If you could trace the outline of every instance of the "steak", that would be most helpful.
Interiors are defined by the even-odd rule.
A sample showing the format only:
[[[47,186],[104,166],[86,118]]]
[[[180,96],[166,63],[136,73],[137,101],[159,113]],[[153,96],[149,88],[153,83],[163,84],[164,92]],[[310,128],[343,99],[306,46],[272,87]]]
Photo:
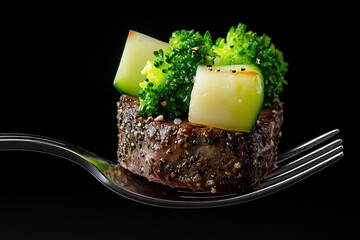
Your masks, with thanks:
[[[276,101],[271,108],[263,109],[260,114],[255,127],[251,133],[240,132],[224,130],[191,123],[185,118],[166,119],[161,116],[155,118],[138,115],[139,102],[138,98],[122,95],[117,105],[118,109],[117,119],[118,121],[119,139],[117,157],[120,165],[133,173],[144,177],[151,181],[167,185],[174,188],[186,188],[194,190],[208,191],[214,193],[224,193],[250,191],[257,187],[266,175],[273,170],[276,159],[281,126],[283,121],[283,105],[280,101]]]

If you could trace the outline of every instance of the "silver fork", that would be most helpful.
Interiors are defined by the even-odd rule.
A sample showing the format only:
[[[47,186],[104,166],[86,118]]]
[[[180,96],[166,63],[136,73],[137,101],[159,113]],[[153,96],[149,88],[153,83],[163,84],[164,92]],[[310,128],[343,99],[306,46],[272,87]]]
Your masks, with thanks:
[[[135,201],[156,206],[176,208],[204,208],[225,206],[242,203],[258,199],[281,190],[294,184],[325,168],[343,157],[343,148],[341,139],[334,140],[322,146],[319,146],[339,133],[339,130],[335,129],[280,154],[276,163],[277,168],[265,178],[258,188],[253,191],[245,193],[218,194],[180,189],[175,189],[155,183],[150,182],[123,169],[119,169],[111,162],[75,145],[65,142],[41,136],[25,134],[0,134],[0,151],[26,151],[39,152],[54,155],[69,160],[78,164],[83,167],[104,185],[116,193],[122,196]]]

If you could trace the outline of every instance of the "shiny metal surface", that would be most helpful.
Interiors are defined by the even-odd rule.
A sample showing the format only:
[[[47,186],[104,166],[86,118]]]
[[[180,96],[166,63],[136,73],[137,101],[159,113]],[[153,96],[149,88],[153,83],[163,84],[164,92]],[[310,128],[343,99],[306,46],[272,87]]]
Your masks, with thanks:
[[[251,192],[244,193],[222,194],[213,194],[205,192],[200,192],[183,189],[175,189],[156,183],[152,183],[141,177],[137,176],[86,150],[72,144],[42,136],[23,134],[0,134],[0,151],[28,151],[39,152],[54,155],[71,161],[78,164],[84,168],[106,187],[118,194],[129,199],[146,204],[157,206],[175,208],[205,208],[226,206],[250,201],[261,198],[290,186],[321,170],[337,161],[343,157],[343,148],[341,139],[335,140],[323,146],[318,146],[338,134],[340,130],[332,130],[318,137],[312,139],[279,155],[277,165],[277,169],[268,176],[260,185],[257,189]]]

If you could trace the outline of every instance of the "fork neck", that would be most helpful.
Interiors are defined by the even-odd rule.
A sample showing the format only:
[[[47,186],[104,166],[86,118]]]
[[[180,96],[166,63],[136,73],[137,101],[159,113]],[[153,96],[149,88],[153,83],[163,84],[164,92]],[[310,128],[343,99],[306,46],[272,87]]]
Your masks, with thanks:
[[[42,136],[26,134],[8,134],[0,133],[0,151],[23,151],[38,152],[52,155],[66,159],[81,165],[85,167],[89,164],[95,165],[102,173],[108,169],[110,164],[109,162],[79,147],[69,143],[54,139]]]

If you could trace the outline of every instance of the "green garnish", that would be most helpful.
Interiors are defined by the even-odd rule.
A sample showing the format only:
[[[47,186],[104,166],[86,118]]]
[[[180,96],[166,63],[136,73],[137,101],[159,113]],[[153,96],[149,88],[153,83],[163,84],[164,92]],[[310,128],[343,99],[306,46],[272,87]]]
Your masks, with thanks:
[[[246,32],[246,25],[240,23],[236,28],[232,26],[229,31],[226,38],[218,38],[215,44],[212,48],[216,56],[215,61],[215,65],[255,64],[257,64],[261,70],[263,74],[265,86],[265,92],[264,107],[270,107],[275,99],[278,98],[283,89],[283,86],[288,84],[284,77],[285,73],[289,70],[287,69],[288,63],[284,61],[282,52],[275,48],[274,44],[270,43],[270,38],[266,35],[259,36],[255,33],[251,31]]]
[[[173,32],[169,42],[169,47],[165,53],[162,49],[153,53],[158,59],[154,62],[149,61],[142,72],[146,75],[145,81],[140,83],[141,89],[139,93],[140,103],[139,114],[157,115],[160,114],[172,117],[179,116],[183,114],[188,114],[191,92],[193,85],[192,79],[195,76],[197,67],[201,65],[213,64],[214,55],[211,49],[213,45],[209,32],[205,33],[204,37],[198,32],[182,30]]]
[[[226,38],[218,38],[214,45],[208,30],[203,36],[198,32],[182,30],[173,32],[169,40],[169,47],[154,52],[156,59],[155,61],[148,61],[141,73],[145,76],[145,80],[140,83],[139,97],[140,101],[139,114],[141,115],[146,114],[150,116],[163,115],[169,117],[175,117],[188,114],[191,93],[193,86],[193,80],[195,76],[197,67],[201,65],[215,65],[212,67],[228,65],[251,64],[257,65],[261,71],[264,79],[264,107],[270,107],[282,91],[287,82],[284,77],[287,70],[288,63],[284,61],[282,52],[278,49],[276,49],[270,38],[265,34],[260,36],[251,31],[246,32],[246,25],[239,23],[237,27],[232,26],[227,34]],[[129,79],[125,81],[134,81],[134,79]]]

